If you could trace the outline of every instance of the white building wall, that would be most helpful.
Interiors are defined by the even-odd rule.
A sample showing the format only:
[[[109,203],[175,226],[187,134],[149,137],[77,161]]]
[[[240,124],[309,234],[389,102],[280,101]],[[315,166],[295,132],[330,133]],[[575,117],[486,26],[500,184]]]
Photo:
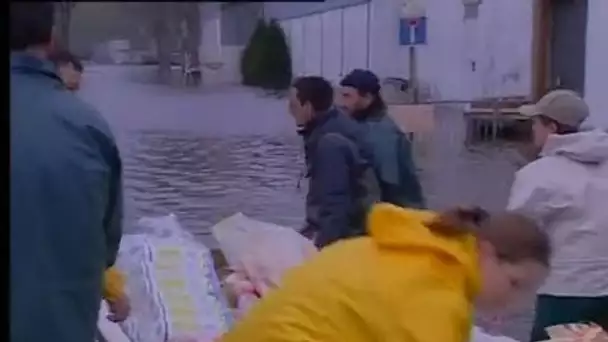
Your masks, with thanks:
[[[468,100],[485,97],[512,96],[530,97],[532,92],[533,38],[533,0],[486,0],[481,3],[477,19],[464,19],[464,7],[461,0],[427,0],[428,44],[418,48],[419,75],[422,81],[430,87],[434,100]],[[400,13],[403,0],[373,0],[368,4],[357,5],[280,21],[292,50],[294,76],[309,74],[320,74],[335,82],[354,67],[370,68],[381,77],[408,77],[408,48],[399,44],[398,38]],[[608,40],[606,34],[608,27],[608,0],[589,0],[586,61],[585,97],[592,111],[590,123],[608,127],[608,110],[603,100],[606,93],[604,84],[608,78]],[[221,46],[219,3],[205,3],[203,7],[203,41],[201,45],[202,61],[222,61],[224,66],[218,71],[206,71],[208,81],[213,79],[220,83],[236,83],[240,82],[239,63],[242,46]],[[369,52],[367,48],[368,14],[369,12]]]
[[[294,76],[311,75],[320,75],[336,83],[349,71],[356,68],[369,68],[368,31],[367,27],[368,19],[369,5],[365,3],[322,12],[284,20],[280,22],[285,32],[289,32],[289,44],[291,48],[292,65]]]
[[[333,83],[338,83],[342,75],[343,54],[342,21],[342,10],[332,10],[322,13],[322,20],[323,24],[322,43],[323,58],[322,63],[322,75]]]
[[[464,7],[461,1],[449,0],[427,0],[427,15],[428,19],[427,38],[428,44],[418,47],[419,78],[430,87],[435,100],[467,100],[481,97],[496,96],[526,96],[530,94],[531,86],[533,3],[529,0],[500,0],[484,1],[480,6],[478,19],[464,19]],[[374,0],[372,4],[371,30],[372,40],[371,68],[381,76],[408,77],[408,47],[399,45],[398,36],[402,0]]]
[[[608,129],[608,107],[606,99],[608,92],[606,85],[608,81],[608,38],[606,37],[608,30],[608,1],[600,0],[589,0],[588,9],[587,38],[586,47],[585,98],[591,110],[591,115],[588,122],[593,125]]]
[[[478,18],[464,20],[464,5],[459,0],[427,0],[428,27],[427,32],[428,44],[418,47],[418,70],[421,81],[430,87],[434,100],[467,100],[485,97],[504,96],[527,96],[531,93],[533,2],[529,0],[500,0],[484,1],[480,6]],[[320,74],[335,82],[354,68],[370,68],[381,77],[399,77],[408,78],[408,47],[398,45],[399,22],[403,0],[373,0],[368,4],[357,5],[280,21],[282,25],[290,34],[294,75]]]

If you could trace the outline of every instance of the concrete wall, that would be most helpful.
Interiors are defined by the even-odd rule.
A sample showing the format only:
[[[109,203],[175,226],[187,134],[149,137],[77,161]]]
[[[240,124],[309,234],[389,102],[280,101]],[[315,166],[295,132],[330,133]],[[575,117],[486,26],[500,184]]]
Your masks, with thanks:
[[[440,100],[465,100],[490,96],[529,95],[531,88],[532,40],[532,0],[499,0],[483,1],[478,10],[478,17],[465,19],[465,9],[461,1],[447,0],[427,0],[428,32],[428,45],[418,47],[419,75],[423,82],[430,86],[433,98]],[[408,77],[408,47],[398,45],[399,20],[402,1],[396,0],[374,0],[372,4],[371,36],[372,40],[371,66],[381,77],[392,76]]]
[[[585,90],[585,98],[591,110],[590,124],[608,129],[608,107],[606,99],[607,91],[606,84],[608,81],[608,41],[606,34],[608,31],[608,1],[598,0],[589,0],[587,31],[586,57]]]
[[[465,100],[495,96],[528,96],[531,91],[532,40],[532,0],[499,0],[485,1],[465,18],[465,8],[460,0],[427,0],[428,34],[428,45],[418,47],[419,77],[431,90],[433,98],[439,100]],[[403,0],[339,1],[325,1],[322,13],[318,3],[266,3],[265,17],[278,17],[291,42],[295,74],[308,74],[320,68],[325,76],[333,80],[338,79],[354,67],[369,67],[381,77],[408,77],[408,47],[399,45],[398,34]],[[335,61],[321,56],[327,54],[341,56]],[[318,44],[321,50],[321,54],[308,51],[311,46],[316,50]],[[320,60],[323,65],[317,66]]]
[[[468,100],[485,97],[506,96],[530,96],[532,89],[533,0],[485,0],[476,11],[468,12],[465,20],[465,8],[460,0],[427,0],[428,44],[419,48],[419,76],[430,88],[434,100]],[[399,45],[398,38],[400,13],[403,0],[371,0],[367,11],[368,0],[330,0],[323,3],[264,3],[264,16],[279,19],[290,41],[295,74],[320,73],[336,81],[353,67],[368,67],[382,77],[395,76],[408,78],[408,48]],[[608,41],[605,37],[608,13],[608,0],[589,0],[586,54],[585,97],[593,112],[589,123],[608,127],[608,111],[603,101],[606,93],[604,84],[608,79]],[[222,45],[220,3],[205,3],[203,11],[203,41],[201,45],[202,61],[223,61],[222,69],[216,71],[206,70],[207,81],[215,83],[239,83],[239,60],[243,45]],[[362,50],[368,43],[366,36],[369,30],[369,51]],[[358,22],[350,26],[349,21]]]
[[[322,2],[266,2],[264,6],[264,16],[267,18],[273,18],[279,20],[283,20],[302,17],[308,15],[320,13],[340,8],[362,4],[369,2],[371,0],[326,0]]]
[[[295,76],[310,75],[321,75],[336,84],[348,72],[356,68],[370,68],[369,56],[372,51],[368,49],[369,31],[368,27],[370,8],[369,3],[365,2],[361,4],[337,8],[304,16],[281,20],[280,23],[287,37],[292,54],[292,69]]]

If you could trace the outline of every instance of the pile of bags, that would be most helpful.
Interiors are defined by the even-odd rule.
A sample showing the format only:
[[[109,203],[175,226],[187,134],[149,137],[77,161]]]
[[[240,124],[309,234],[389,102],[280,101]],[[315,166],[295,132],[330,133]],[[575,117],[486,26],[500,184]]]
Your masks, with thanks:
[[[215,272],[210,251],[203,245],[195,241],[194,237],[182,229],[174,215],[157,218],[144,218],[138,222],[144,233],[123,236],[116,265],[126,276],[126,292],[130,299],[132,309],[129,318],[120,326],[132,342],[202,341],[212,341],[226,331],[232,323],[231,312],[223,295],[218,277]]]

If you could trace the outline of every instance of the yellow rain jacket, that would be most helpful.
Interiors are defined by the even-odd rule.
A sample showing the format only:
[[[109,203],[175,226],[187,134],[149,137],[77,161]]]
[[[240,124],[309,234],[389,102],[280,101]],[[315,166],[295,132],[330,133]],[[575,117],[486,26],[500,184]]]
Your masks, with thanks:
[[[109,302],[113,302],[124,295],[125,280],[123,274],[119,270],[114,267],[109,267],[105,272],[104,277],[103,294],[103,298]]]
[[[432,233],[423,223],[436,217],[434,212],[404,209],[388,204],[379,204],[372,209],[368,221],[369,236],[342,241],[328,247],[304,264],[287,272],[280,288],[272,291],[258,303],[222,338],[222,342],[365,342],[369,341],[388,342],[468,342],[472,323],[474,297],[479,287],[476,245],[473,236],[449,238]]]

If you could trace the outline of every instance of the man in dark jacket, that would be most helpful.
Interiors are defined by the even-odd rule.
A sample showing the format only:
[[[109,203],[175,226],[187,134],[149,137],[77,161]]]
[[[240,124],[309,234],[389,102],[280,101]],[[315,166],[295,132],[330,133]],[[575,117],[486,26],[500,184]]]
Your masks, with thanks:
[[[360,127],[352,119],[333,108],[333,89],[330,83],[321,77],[302,77],[295,81],[290,92],[289,107],[304,139],[307,171],[310,182],[307,198],[307,225],[302,233],[314,236],[315,244],[320,248],[341,239],[364,234],[366,208],[374,201],[373,187],[365,185],[373,183],[364,181],[370,175],[369,148],[366,147]]]
[[[355,69],[341,81],[340,98],[341,104],[350,115],[365,128],[365,135],[372,148],[374,168],[380,184],[382,201],[404,207],[425,208],[425,203],[421,186],[416,172],[416,168],[412,157],[411,144],[407,137],[387,114],[386,106],[381,97],[378,76],[367,70]]]
[[[121,235],[122,202],[121,197],[121,164],[118,151],[108,126],[98,113],[67,90],[55,72],[55,67],[47,58],[52,49],[53,2],[15,2],[10,4],[10,47],[11,51],[10,80],[10,317],[10,342],[58,341],[67,342],[94,341],[100,301],[102,296],[102,276],[105,269],[114,263]]]

